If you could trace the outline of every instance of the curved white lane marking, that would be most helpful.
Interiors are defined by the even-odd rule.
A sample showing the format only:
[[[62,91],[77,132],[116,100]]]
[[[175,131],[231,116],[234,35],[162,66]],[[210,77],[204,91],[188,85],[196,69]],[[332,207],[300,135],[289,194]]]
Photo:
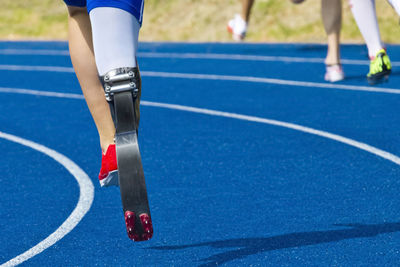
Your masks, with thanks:
[[[69,216],[59,228],[45,239],[25,252],[6,262],[0,266],[1,267],[8,267],[17,265],[35,256],[56,243],[75,228],[89,210],[92,204],[94,197],[94,187],[89,177],[81,168],[68,158],[56,151],[34,142],[9,134],[0,131],[0,137],[7,140],[26,146],[45,154],[59,163],[69,171],[77,181],[80,188],[80,194],[78,202],[75,208]]]
[[[252,116],[245,115],[234,113],[213,110],[201,108],[198,108],[180,105],[145,101],[140,102],[145,106],[150,106],[171,109],[202,114],[222,117],[254,122],[282,127],[307,133],[323,137],[343,143],[360,149],[371,153],[388,160],[400,166],[400,158],[395,155],[380,149],[364,143],[348,138],[335,134],[320,130],[315,129],[292,123]]]
[[[179,53],[157,52],[138,52],[138,57],[145,58],[162,58],[185,59],[205,59],[222,60],[245,61],[277,62],[296,63],[315,63],[324,64],[325,58],[296,57],[284,56],[249,55],[239,54],[204,53]],[[0,54],[7,55],[33,55],[56,56],[69,56],[69,51],[67,50],[34,49],[0,49]],[[370,60],[341,59],[341,63],[345,65],[370,65]],[[400,62],[393,61],[391,66],[400,66]]]
[[[370,145],[348,138],[339,135],[316,129],[296,124],[270,119],[233,113],[201,108],[180,105],[146,101],[142,100],[140,105],[147,106],[156,107],[189,112],[208,115],[235,119],[239,120],[248,121],[271,125],[282,127],[315,135],[340,142],[367,152],[388,160],[400,166],[400,158],[393,154]],[[31,91],[27,94],[51,97],[58,97],[76,99],[83,99],[83,96],[78,94],[62,94],[55,92],[42,92],[37,94],[35,90],[30,90]],[[27,89],[22,89],[23,91],[16,92],[24,94],[29,90]],[[4,92],[1,89],[0,87],[0,92]],[[7,93],[11,92],[8,89]]]
[[[386,88],[366,86],[359,86],[339,84],[325,83],[309,82],[288,80],[268,78],[245,76],[219,75],[207,74],[178,73],[166,72],[141,71],[141,75],[144,77],[151,77],[174,78],[189,79],[212,80],[217,80],[232,81],[256,83],[273,84],[304,87],[345,90],[358,91],[381,93],[400,94],[400,90],[393,88]],[[75,73],[72,67],[37,66],[7,65],[0,65],[0,70],[23,71],[42,71]]]

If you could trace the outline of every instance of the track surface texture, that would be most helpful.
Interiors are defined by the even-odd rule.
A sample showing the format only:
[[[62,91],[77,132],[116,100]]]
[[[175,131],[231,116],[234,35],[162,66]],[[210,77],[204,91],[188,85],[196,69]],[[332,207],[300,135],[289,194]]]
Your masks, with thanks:
[[[393,72],[388,82],[374,87],[368,86],[365,76],[369,69],[366,48],[362,45],[342,45],[342,55],[346,80],[333,84],[323,81],[326,46],[315,44],[283,44],[141,43],[138,58],[142,74],[143,84],[139,141],[155,231],[153,239],[147,242],[135,243],[127,239],[118,187],[100,189],[97,178],[101,157],[98,136],[70,62],[67,42],[0,42],[0,163],[2,167],[0,213],[0,265],[9,266],[19,263],[23,266],[341,266],[398,266],[400,259],[400,154],[400,46],[388,45],[387,50],[393,64]]]

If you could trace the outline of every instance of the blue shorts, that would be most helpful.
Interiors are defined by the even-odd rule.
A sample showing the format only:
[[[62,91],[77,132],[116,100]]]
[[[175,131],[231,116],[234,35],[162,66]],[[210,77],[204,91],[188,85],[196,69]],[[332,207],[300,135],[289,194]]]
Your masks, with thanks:
[[[143,12],[144,0],[63,0],[69,6],[87,7],[87,11],[89,12],[93,9],[99,7],[112,7],[121,9],[126,11],[132,14],[139,22],[141,26],[142,22],[142,18]]]

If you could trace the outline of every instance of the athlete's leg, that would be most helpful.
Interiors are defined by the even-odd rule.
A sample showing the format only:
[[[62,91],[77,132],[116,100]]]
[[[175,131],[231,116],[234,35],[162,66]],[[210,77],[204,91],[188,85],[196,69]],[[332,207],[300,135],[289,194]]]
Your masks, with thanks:
[[[391,65],[390,60],[385,50],[381,39],[377,20],[374,0],[349,0],[350,6],[352,10],[354,17],[368,47],[368,53],[371,60],[370,65],[370,70],[367,75],[367,79],[370,84],[375,84],[387,80],[391,71]]]
[[[324,28],[328,38],[328,47],[327,56],[325,62],[327,65],[331,65],[340,64],[340,35],[342,15],[342,11],[341,0],[321,0],[321,11]]]
[[[99,80],[93,52],[92,38],[92,34],[90,22],[86,7],[68,6],[69,16],[69,46],[71,58],[75,71],[79,81],[88,106],[97,128],[100,138],[100,142],[103,153],[105,153],[109,145],[114,142],[115,128],[111,116],[109,107],[104,95],[104,90]]]
[[[228,22],[228,31],[232,34],[232,38],[237,41],[243,40],[245,38],[250,17],[251,9],[254,3],[254,0],[242,0],[241,3],[242,5],[242,9],[240,14],[236,14],[234,18]]]
[[[108,72],[120,68],[132,68],[137,67],[136,55],[137,53],[140,24],[137,18],[127,11],[118,8],[110,7],[98,7],[89,11],[93,34],[94,52],[97,66],[100,76],[104,76]],[[140,115],[139,106],[141,90],[140,82],[139,80],[138,88],[139,90],[135,105],[135,109],[137,125],[139,124]]]
[[[360,31],[365,41],[368,48],[368,53],[371,58],[376,56],[379,51],[384,48],[384,46],[381,40],[379,28],[376,15],[375,4],[375,0],[349,0],[350,7],[352,11],[354,17]]]
[[[140,79],[136,58],[141,17],[144,0],[122,0],[118,1],[88,0],[88,7],[93,36],[94,52],[99,75],[103,83],[107,101],[109,101],[114,118],[116,129],[115,139],[118,170],[118,179],[128,237],[136,241],[141,241],[150,239],[153,233],[144,175],[138,144],[137,131],[139,100]]]
[[[333,82],[339,81],[343,79],[344,75],[340,62],[340,35],[342,15],[342,11],[341,0],[321,0],[321,13],[325,31],[327,35],[327,39],[328,47],[327,55],[325,60],[326,68],[325,80]]]
[[[242,11],[241,13],[242,19],[246,21],[246,23],[248,23],[250,18],[251,9],[254,3],[254,0],[242,0]]]

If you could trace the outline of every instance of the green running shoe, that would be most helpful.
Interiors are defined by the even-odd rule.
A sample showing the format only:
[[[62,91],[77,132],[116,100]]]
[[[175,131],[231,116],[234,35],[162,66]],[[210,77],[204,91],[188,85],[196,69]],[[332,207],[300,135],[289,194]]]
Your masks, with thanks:
[[[390,60],[385,50],[381,49],[377,54],[375,58],[370,62],[370,71],[367,75],[367,80],[370,85],[374,85],[388,80],[389,76],[391,72],[391,65]]]

